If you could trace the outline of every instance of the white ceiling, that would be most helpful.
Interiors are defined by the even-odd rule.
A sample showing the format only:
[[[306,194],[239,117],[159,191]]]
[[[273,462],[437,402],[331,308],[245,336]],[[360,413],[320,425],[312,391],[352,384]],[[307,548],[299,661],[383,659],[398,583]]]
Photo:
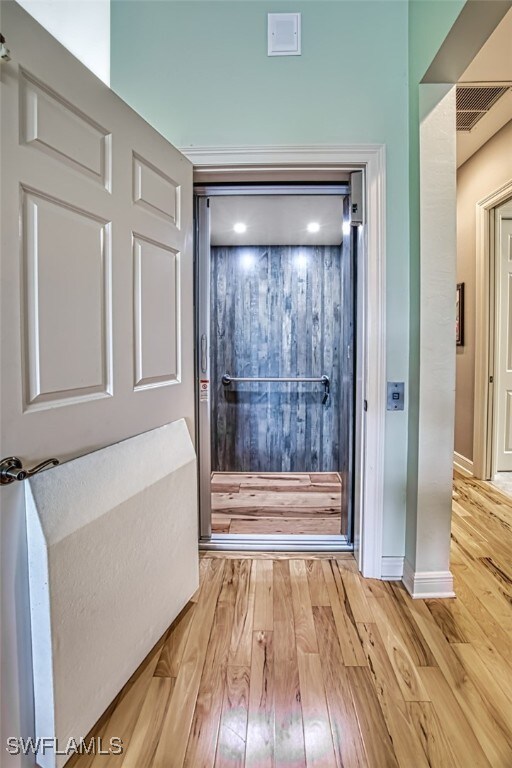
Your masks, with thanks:
[[[223,197],[210,197],[211,231],[211,244],[229,246],[252,245],[339,245],[342,239],[343,197],[335,195],[254,195],[242,196],[235,195]],[[247,225],[247,231],[243,234],[238,234],[233,231],[234,224],[239,222]],[[319,232],[314,234],[307,232],[307,224],[316,221],[320,226]]]
[[[459,83],[505,83],[512,82],[512,8],[505,16],[460,78]],[[460,166],[508,122],[512,119],[512,90],[508,90],[470,132],[457,132],[457,166]]]

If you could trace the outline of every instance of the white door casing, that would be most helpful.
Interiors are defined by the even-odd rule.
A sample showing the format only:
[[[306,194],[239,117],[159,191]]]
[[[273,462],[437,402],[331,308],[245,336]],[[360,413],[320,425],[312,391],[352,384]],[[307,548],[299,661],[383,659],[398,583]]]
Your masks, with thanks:
[[[495,295],[496,281],[494,235],[495,209],[511,200],[512,192],[512,180],[493,191],[477,202],[476,211],[476,260],[475,264],[476,276],[475,305],[475,386],[474,409],[473,460],[473,473],[476,478],[490,480],[493,474],[492,467],[494,456],[494,380],[495,344]]]
[[[512,202],[508,202],[495,210],[496,291],[496,352],[495,375],[495,438],[494,443],[495,451],[494,468],[496,472],[512,471]]]
[[[360,228],[358,250],[364,262],[364,286],[360,281],[361,293],[357,303],[364,316],[359,318],[358,323],[363,326],[358,370],[361,374],[360,386],[368,409],[356,415],[361,421],[362,443],[358,463],[361,468],[356,500],[359,506],[355,513],[354,547],[359,569],[366,578],[381,578],[385,573],[383,555],[385,430],[386,416],[386,244],[385,230],[386,210],[386,145],[353,144],[349,145],[318,145],[206,147],[183,147],[182,151],[193,161],[195,178],[199,182],[238,182],[249,178],[258,181],[279,180],[295,181],[337,179],[340,170],[363,170],[365,192],[365,226]]]
[[[1,64],[1,205],[1,456],[19,456],[27,468],[52,456],[65,461],[183,418],[194,435],[192,208],[192,164],[79,62],[14,2],[2,2],[2,32],[8,40],[12,61]],[[23,483],[1,487],[2,651],[2,737],[31,735],[31,687],[28,600]]]

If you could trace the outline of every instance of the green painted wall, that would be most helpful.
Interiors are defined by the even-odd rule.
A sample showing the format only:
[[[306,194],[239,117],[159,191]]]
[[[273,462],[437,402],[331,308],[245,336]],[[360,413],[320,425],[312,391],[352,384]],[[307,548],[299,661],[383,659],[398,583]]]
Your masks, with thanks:
[[[417,175],[410,174],[410,159],[417,157],[417,147],[409,152],[409,130],[416,129],[411,118],[410,99],[418,91],[414,83],[432,58],[462,3],[446,0],[412,3],[410,21],[408,0],[309,0],[305,2],[251,0],[111,0],[111,82],[114,89],[176,146],[266,144],[385,143],[387,156],[387,375],[390,380],[416,381],[418,360],[415,351],[410,355],[414,370],[409,374],[409,322],[415,330],[418,324],[417,261],[413,261],[414,276],[409,275],[410,230],[409,183],[417,196]],[[384,555],[403,555],[405,542],[408,430],[417,425],[417,406],[414,402],[408,426],[408,413],[387,413]],[[266,57],[266,14],[288,10],[302,12],[302,57]],[[411,213],[411,218],[416,242],[417,221]],[[409,38],[415,51],[409,52]]]
[[[408,432],[406,557],[413,563],[416,537],[416,518],[418,463],[419,372],[420,368],[419,353],[420,331],[420,250],[419,237],[420,225],[419,202],[419,85],[435,55],[465,4],[465,0],[409,0],[408,40],[409,98],[409,222],[410,244],[410,300],[409,395]]]

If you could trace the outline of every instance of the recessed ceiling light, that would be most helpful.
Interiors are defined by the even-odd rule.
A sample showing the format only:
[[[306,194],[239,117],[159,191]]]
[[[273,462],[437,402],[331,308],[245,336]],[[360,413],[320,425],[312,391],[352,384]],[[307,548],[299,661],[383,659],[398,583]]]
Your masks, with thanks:
[[[320,224],[317,222],[311,222],[307,225],[307,229],[309,233],[317,233],[320,229]]]
[[[349,221],[348,220],[344,220],[342,226],[342,231],[343,235],[348,235],[350,234],[351,226]]]
[[[233,228],[234,230],[237,234],[241,234],[245,233],[247,229],[247,225],[246,224],[241,222],[236,222]]]

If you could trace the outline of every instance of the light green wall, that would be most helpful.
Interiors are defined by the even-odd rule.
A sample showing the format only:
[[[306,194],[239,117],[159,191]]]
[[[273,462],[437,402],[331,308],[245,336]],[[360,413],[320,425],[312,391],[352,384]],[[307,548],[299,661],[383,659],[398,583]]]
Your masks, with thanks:
[[[408,36],[409,40],[408,58],[409,80],[409,195],[410,271],[410,309],[409,388],[408,442],[406,556],[413,564],[415,555],[418,460],[419,380],[420,303],[419,188],[419,85],[435,55],[465,4],[465,0],[409,0]]]
[[[408,0],[310,0],[302,2],[251,0],[112,0],[111,79],[112,87],[176,146],[266,144],[385,143],[387,157],[387,377],[391,380],[415,380],[416,371],[409,377],[409,320],[417,324],[417,293],[409,311],[410,280],[409,271],[409,138],[410,114],[408,73],[414,78],[434,54],[447,31],[455,10],[446,11],[443,0],[417,4],[432,6],[432,10],[413,8],[414,23],[410,25]],[[403,555],[405,544],[408,412],[387,413],[384,542],[384,555]],[[302,12],[302,57],[266,57],[266,14],[285,10]],[[409,57],[409,35],[416,50]],[[412,364],[417,367],[417,355],[412,354]],[[412,177],[415,191],[418,178]],[[446,0],[446,5],[462,5]]]

